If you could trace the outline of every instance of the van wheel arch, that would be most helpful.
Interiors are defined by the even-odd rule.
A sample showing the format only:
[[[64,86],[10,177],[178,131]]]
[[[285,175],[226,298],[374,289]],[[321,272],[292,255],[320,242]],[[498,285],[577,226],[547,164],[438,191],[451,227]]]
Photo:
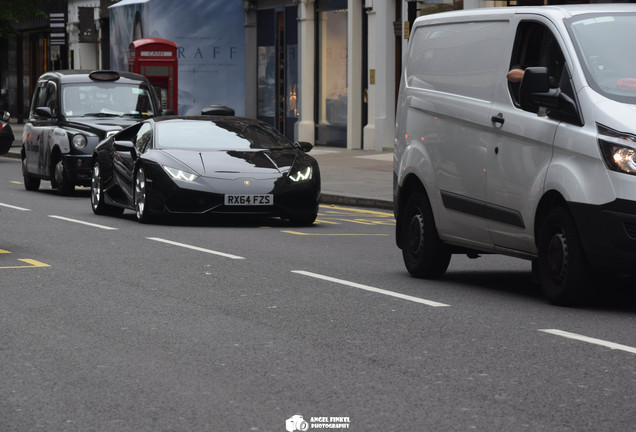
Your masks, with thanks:
[[[538,240],[541,228],[546,217],[552,208],[559,206],[566,208],[569,212],[569,208],[565,199],[559,192],[553,190],[548,192],[541,198],[535,214],[534,229],[534,241],[536,246],[538,246]]]

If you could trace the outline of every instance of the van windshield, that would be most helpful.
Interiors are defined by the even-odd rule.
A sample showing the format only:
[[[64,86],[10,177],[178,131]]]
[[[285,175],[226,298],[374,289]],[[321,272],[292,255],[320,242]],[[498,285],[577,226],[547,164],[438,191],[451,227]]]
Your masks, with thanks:
[[[587,14],[573,17],[566,22],[589,84],[594,90],[611,99],[621,102],[636,104],[636,14]]]

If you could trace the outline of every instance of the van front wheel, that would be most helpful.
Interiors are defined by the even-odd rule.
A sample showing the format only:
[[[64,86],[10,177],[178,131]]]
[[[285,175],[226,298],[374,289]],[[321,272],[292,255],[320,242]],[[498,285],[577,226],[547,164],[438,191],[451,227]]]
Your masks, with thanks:
[[[540,230],[538,246],[539,252],[537,263],[539,280],[543,291],[550,302],[563,306],[575,304],[581,301],[588,292],[591,276],[580,238],[573,219],[569,212],[564,207],[556,207],[551,210],[546,217]]]
[[[401,241],[403,258],[406,268],[413,277],[432,279],[441,277],[446,271],[450,262],[451,254],[447,247],[439,238],[434,219],[429,199],[424,193],[416,192],[409,198],[404,211],[400,214],[401,220]]]

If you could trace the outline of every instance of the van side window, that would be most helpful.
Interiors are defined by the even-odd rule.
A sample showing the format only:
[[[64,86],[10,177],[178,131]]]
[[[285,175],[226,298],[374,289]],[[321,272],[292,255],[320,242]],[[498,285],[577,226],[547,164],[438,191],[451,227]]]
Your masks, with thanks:
[[[494,87],[501,72],[497,67],[501,62],[502,51],[492,48],[503,45],[502,39],[507,32],[507,22],[489,21],[487,22],[468,22],[417,27],[412,36],[413,40],[410,44],[409,61],[406,72],[406,83],[409,87],[434,90],[485,100],[492,100]],[[465,37],[470,33],[470,38]]]
[[[554,88],[559,87],[565,64],[564,56],[560,47],[556,39],[553,34],[547,27],[540,23],[532,21],[520,22],[518,27],[510,65],[510,69],[524,69],[528,67],[539,66],[547,67],[550,78],[550,86]],[[519,89],[519,83],[510,82],[509,85],[510,92],[515,105],[519,105],[518,91]]]

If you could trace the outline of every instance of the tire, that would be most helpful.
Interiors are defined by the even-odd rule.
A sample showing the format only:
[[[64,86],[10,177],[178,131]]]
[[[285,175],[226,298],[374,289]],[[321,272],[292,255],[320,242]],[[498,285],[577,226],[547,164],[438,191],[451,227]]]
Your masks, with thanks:
[[[36,191],[39,189],[41,181],[40,179],[32,176],[28,173],[26,159],[24,156],[22,159],[22,170],[24,182],[25,189],[29,191]]]
[[[435,279],[441,277],[446,271],[450,262],[451,254],[448,248],[439,238],[434,219],[429,199],[424,193],[416,192],[409,197],[404,211],[400,213],[401,233],[400,231],[403,258],[406,268],[411,275],[418,278]]]
[[[541,226],[539,234],[537,267],[540,284],[543,292],[550,302],[557,305],[566,306],[578,304],[590,293],[590,281],[593,275],[590,270],[574,220],[567,209],[563,207],[555,207],[549,211]]]
[[[62,157],[56,160],[55,164],[52,169],[53,173],[51,183],[52,187],[56,188],[58,195],[66,196],[71,195],[74,191],[75,185],[69,180],[64,168]]]
[[[103,180],[101,176],[101,168],[99,162],[94,162],[91,178],[91,205],[93,212],[97,215],[119,215],[123,213],[124,209],[120,207],[109,205],[105,203],[104,198]]]
[[[134,181],[134,207],[137,220],[142,223],[148,223],[152,221],[152,218],[148,211],[147,206],[148,195],[145,171],[143,167],[140,167],[137,171]]]

